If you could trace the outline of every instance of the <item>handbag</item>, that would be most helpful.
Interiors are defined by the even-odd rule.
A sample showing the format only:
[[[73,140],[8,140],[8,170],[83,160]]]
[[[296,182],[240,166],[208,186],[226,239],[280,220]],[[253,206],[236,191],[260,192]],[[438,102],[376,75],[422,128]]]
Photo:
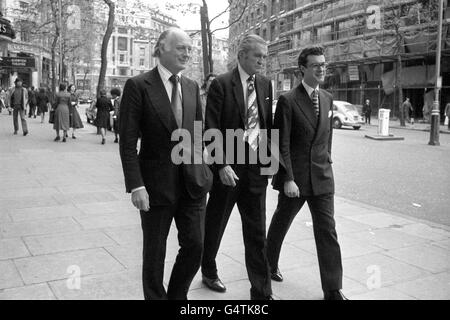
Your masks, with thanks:
[[[54,124],[55,118],[55,110],[50,110],[49,115],[49,123]]]

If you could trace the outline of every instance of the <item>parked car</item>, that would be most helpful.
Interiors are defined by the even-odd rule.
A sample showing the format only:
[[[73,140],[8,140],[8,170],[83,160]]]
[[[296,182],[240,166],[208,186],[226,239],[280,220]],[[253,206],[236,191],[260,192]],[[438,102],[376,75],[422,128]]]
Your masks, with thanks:
[[[356,131],[360,129],[362,124],[364,124],[364,120],[360,113],[359,114],[358,108],[354,105],[348,102],[344,101],[333,101],[333,127],[338,129],[344,126],[352,126]]]
[[[79,99],[79,103],[82,104],[91,104],[93,101],[94,100],[89,97],[83,96],[85,97],[80,97]]]

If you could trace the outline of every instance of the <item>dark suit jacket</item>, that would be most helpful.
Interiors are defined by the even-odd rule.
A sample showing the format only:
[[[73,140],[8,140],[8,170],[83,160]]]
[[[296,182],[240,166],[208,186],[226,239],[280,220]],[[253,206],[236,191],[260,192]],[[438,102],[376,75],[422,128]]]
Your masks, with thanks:
[[[196,199],[206,195],[212,185],[212,175],[206,164],[184,164],[178,165],[174,164],[171,158],[172,149],[177,145],[178,141],[171,141],[172,132],[178,128],[171,107],[169,97],[156,67],[151,71],[132,78],[126,82],[120,108],[120,152],[125,179],[126,191],[130,192],[136,188],[145,185],[150,197],[150,205],[169,205],[174,203],[179,195],[181,182],[183,183],[190,197]],[[182,127],[190,132],[192,139],[194,138],[194,121],[202,121],[202,112],[198,86],[194,81],[182,76],[180,81],[182,90],[183,103],[183,123]],[[139,155],[137,155],[136,148],[137,140],[141,135],[141,145]]]
[[[301,195],[306,196],[334,193],[334,181],[331,163],[332,127],[332,109],[333,104],[332,95],[324,90],[319,90],[320,112],[320,118],[318,122],[311,100],[302,84],[282,96],[278,100],[273,127],[280,130],[280,154],[285,164],[274,177],[273,184],[275,189],[284,192],[284,181],[294,180],[299,187]]]
[[[219,129],[224,137],[224,155],[223,164],[217,164],[214,168],[219,169],[227,165],[226,157],[227,151],[225,140],[227,128],[235,130],[240,129],[245,130],[247,107],[245,104],[244,94],[238,69],[237,66],[235,69],[214,79],[209,88],[206,109],[206,129]],[[272,129],[272,86],[269,79],[261,75],[257,74],[255,78],[255,84],[260,124],[260,129],[267,129],[269,134],[268,138],[270,139],[270,129]],[[235,147],[233,163],[229,165],[236,171],[237,152]]]

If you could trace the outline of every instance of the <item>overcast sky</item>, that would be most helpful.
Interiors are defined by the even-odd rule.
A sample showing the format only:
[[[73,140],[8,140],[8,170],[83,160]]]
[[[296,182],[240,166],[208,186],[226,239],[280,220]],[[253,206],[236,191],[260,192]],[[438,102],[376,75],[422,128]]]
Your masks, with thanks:
[[[186,5],[190,3],[202,4],[202,0],[169,0],[171,1],[163,0],[141,0],[153,5],[158,5],[162,11],[169,13],[173,17],[175,18],[182,29],[200,29],[200,17],[199,13],[195,14],[186,14],[184,15],[181,13],[173,10],[168,12],[165,5],[168,1],[171,4],[175,5],[179,4]],[[217,15],[225,10],[228,6],[228,0],[206,0],[208,7],[209,19],[211,19]],[[212,30],[228,25],[228,12],[219,18],[214,21],[211,27]],[[223,38],[228,38],[228,29],[222,31],[218,31],[215,35]]]

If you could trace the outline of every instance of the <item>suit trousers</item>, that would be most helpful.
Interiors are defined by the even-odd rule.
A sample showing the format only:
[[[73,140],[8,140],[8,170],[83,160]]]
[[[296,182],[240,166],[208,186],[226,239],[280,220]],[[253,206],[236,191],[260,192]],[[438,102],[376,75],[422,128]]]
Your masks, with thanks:
[[[233,188],[223,185],[216,175],[213,187],[211,191],[206,210],[204,251],[202,262],[202,272],[206,277],[214,279],[218,277],[216,259],[220,244],[222,238],[231,213],[235,204],[237,204],[241,217],[244,243],[245,249],[245,261],[248,275],[251,285],[251,297],[257,299],[262,299],[272,294],[271,286],[270,273],[266,250],[267,243],[266,238],[266,211],[265,207],[266,197],[266,188],[253,189],[249,187],[248,181],[244,178],[238,181],[237,186]]]
[[[185,190],[176,203],[172,205],[164,206],[152,206],[149,212],[145,212],[141,211],[141,221],[143,233],[143,284],[144,296],[146,300],[187,300],[187,294],[192,281],[199,269],[201,261],[203,246],[206,196],[196,200],[192,199],[188,196]],[[163,283],[165,258],[166,254],[166,244],[168,235],[173,218],[178,230],[178,240],[180,248],[173,267],[168,287],[166,292]]]
[[[342,288],[342,265],[340,248],[337,237],[334,216],[334,194],[329,194],[296,198],[289,198],[283,192],[279,192],[278,203],[275,213],[272,218],[267,237],[268,245],[267,249],[269,262],[272,270],[277,270],[282,243],[296,214],[300,211],[305,202],[307,202],[311,213],[315,241],[318,258],[322,287],[324,291],[338,290]]]
[[[23,133],[27,133],[28,131],[27,123],[26,120],[25,116],[25,112],[23,109],[15,108],[14,107],[13,114],[13,118],[14,132],[17,132],[19,129],[18,117],[20,116]]]

